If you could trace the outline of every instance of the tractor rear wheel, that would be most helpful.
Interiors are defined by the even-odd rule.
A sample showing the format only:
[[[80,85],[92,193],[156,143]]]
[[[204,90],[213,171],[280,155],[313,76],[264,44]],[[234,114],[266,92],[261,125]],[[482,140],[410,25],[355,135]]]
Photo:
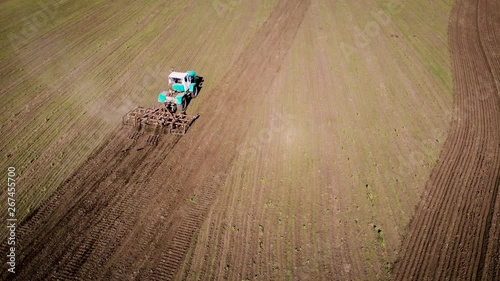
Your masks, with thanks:
[[[197,86],[196,85],[193,89],[193,92],[191,92],[190,97],[192,98],[196,98],[198,94],[199,90]]]
[[[182,98],[182,102],[181,104],[177,104],[177,113],[180,113],[185,111],[187,104],[186,96]]]

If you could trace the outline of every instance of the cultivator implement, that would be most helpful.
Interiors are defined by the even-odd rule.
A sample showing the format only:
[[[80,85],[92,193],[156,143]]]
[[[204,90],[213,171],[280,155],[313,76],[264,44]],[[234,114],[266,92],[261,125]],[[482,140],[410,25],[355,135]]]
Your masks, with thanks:
[[[171,113],[166,106],[163,104],[156,108],[147,108],[139,107],[129,112],[123,116],[122,123],[127,126],[132,126],[138,130],[134,135],[135,139],[139,138],[142,133],[140,133],[141,129],[145,129],[152,128],[156,133],[148,138],[148,143],[154,144],[158,144],[159,135],[162,133],[168,133],[180,135],[184,135],[187,131],[192,123],[200,116],[198,115],[188,115],[183,112],[179,113]]]

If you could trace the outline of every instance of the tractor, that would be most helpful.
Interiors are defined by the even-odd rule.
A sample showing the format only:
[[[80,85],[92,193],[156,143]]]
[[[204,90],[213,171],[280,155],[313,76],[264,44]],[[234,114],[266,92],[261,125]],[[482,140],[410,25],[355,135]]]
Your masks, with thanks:
[[[174,72],[173,69],[168,78],[168,90],[160,93],[158,97],[158,102],[164,104],[169,111],[173,113],[178,112],[178,113],[183,112],[186,110],[188,99],[195,98],[198,94],[200,85],[200,77],[197,76],[195,71],[179,72]]]
[[[150,108],[138,107],[123,116],[123,125],[133,126],[136,130],[130,138],[136,140],[142,135],[143,129],[152,128],[156,132],[148,138],[148,143],[156,145],[158,142],[160,132],[184,135],[190,126],[200,115],[187,115],[185,111],[187,106],[188,99],[196,98],[203,83],[203,78],[196,75],[195,71],[179,72],[174,72],[172,67],[168,80],[168,90],[160,93],[158,97],[159,106],[153,106]]]

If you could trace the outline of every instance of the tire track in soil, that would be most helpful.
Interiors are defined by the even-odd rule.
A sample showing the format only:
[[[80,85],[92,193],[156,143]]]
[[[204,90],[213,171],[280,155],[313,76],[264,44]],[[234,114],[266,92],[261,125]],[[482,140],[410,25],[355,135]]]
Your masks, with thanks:
[[[464,279],[485,280],[496,280],[498,273],[498,259],[499,251],[496,240],[500,235],[499,231],[492,223],[493,219],[499,216],[497,209],[499,204],[498,196],[500,179],[500,102],[498,86],[500,66],[495,59],[495,50],[500,49],[500,45],[496,38],[500,31],[500,5],[494,1],[476,0],[463,0],[456,3],[452,13],[449,29],[449,42],[452,56],[455,88],[455,117],[451,125],[449,135],[437,164],[427,184],[426,190],[410,226],[410,231],[404,243],[394,274],[394,280]]]
[[[225,179],[229,167],[246,135],[249,125],[248,118],[258,113],[258,102],[264,99],[267,86],[271,84],[295,36],[309,5],[309,1],[289,1],[280,3],[226,76],[228,80],[236,83],[222,85],[213,94],[213,98],[201,107],[207,117],[181,139],[165,141],[156,148],[149,148],[139,151],[135,143],[126,146],[126,137],[117,133],[67,181],[57,191],[33,216],[20,226],[20,244],[30,245],[22,250],[18,260],[19,274],[14,278],[37,280],[51,278],[84,278],[94,279],[105,276],[113,279],[122,273],[112,273],[113,268],[123,269],[122,263],[132,265],[131,259],[143,260],[139,273],[133,272],[136,278],[174,278],[186,255],[193,237],[199,229],[217,193],[217,188]],[[156,223],[154,217],[164,216],[159,227],[153,227],[161,230],[152,239],[151,224],[147,225],[148,231],[136,241],[128,242],[135,225],[144,213],[152,218],[147,223]],[[187,200],[192,193],[197,195],[197,203],[193,204]],[[145,253],[144,246],[153,241],[154,248]],[[164,205],[160,208],[151,203],[153,198]],[[130,278],[132,269],[128,269],[128,274],[115,279]],[[139,182],[139,178],[152,180],[148,182]],[[131,254],[120,257],[115,253],[126,253]],[[238,95],[234,95],[234,89],[238,89]],[[151,160],[155,164],[148,166]]]

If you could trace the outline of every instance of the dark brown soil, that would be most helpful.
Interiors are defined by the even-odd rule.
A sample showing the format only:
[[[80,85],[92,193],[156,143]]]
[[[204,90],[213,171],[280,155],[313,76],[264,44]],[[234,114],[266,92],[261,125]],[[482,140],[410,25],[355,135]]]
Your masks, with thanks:
[[[500,47],[500,1],[469,0],[456,2],[451,18],[449,29],[449,42],[452,53],[455,90],[455,103],[456,113],[438,163],[430,178],[416,214],[410,226],[410,232],[406,238],[401,255],[395,269],[394,280],[498,280],[500,276],[500,199],[498,195],[500,182],[500,99],[499,95],[500,67],[499,53]]]

